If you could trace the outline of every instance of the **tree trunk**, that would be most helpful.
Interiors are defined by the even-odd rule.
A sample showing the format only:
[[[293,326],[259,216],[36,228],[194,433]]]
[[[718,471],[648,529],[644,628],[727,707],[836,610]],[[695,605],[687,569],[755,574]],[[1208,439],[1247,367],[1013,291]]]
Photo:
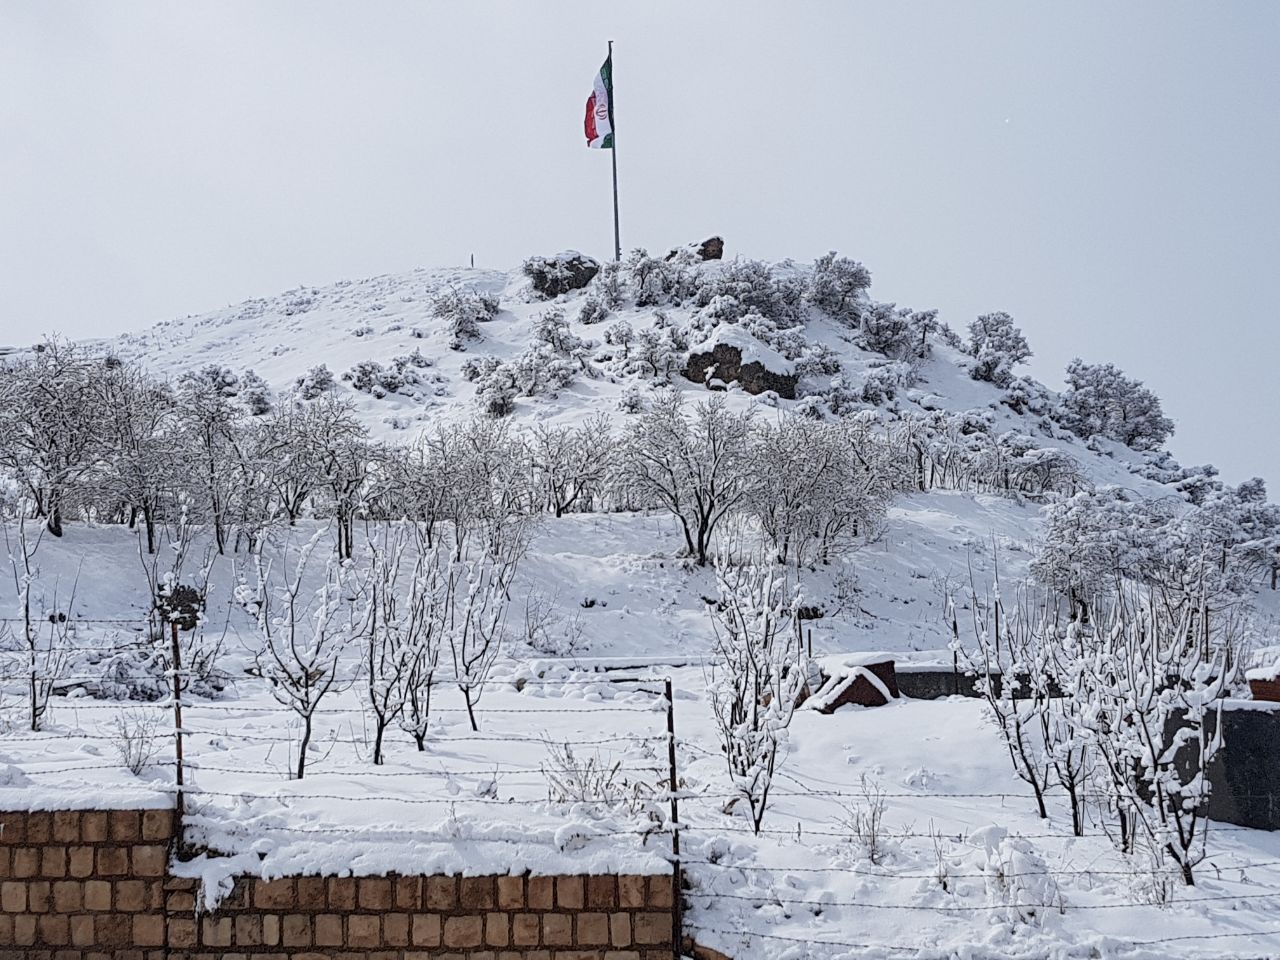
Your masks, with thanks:
[[[310,714],[303,716],[304,724],[304,729],[300,747],[296,771],[296,779],[303,780],[305,771],[306,755],[312,735],[312,718]]]

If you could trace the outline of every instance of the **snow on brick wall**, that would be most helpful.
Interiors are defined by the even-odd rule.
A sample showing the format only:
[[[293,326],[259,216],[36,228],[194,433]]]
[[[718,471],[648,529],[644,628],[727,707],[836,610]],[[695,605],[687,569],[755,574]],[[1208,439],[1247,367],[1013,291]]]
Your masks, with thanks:
[[[344,956],[493,958],[496,951],[512,960],[562,954],[585,960],[667,960],[672,956],[675,914],[673,876],[439,876],[238,878],[213,912],[198,911],[197,881],[168,874],[174,820],[172,810],[83,811],[0,812],[0,956],[68,960],[109,957],[137,960],[206,960],[226,956],[289,958],[328,956],[339,950]]]

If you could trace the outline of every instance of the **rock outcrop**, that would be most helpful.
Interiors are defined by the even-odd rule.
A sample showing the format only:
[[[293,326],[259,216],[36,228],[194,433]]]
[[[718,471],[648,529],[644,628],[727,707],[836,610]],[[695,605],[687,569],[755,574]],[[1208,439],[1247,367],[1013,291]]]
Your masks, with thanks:
[[[531,280],[535,291],[548,298],[555,298],[573,290],[585,288],[600,270],[600,263],[593,258],[575,251],[567,251],[548,257],[534,256],[524,262],[523,271]]]
[[[777,373],[769,370],[759,360],[743,363],[742,352],[738,347],[724,343],[717,343],[708,352],[695,352],[690,355],[683,372],[684,376],[691,381],[706,384],[710,380],[726,383],[735,382],[747,393],[757,395],[767,391],[773,391],[783,399],[795,399],[797,378],[794,374]],[[708,385],[713,389],[717,388],[714,383]]]

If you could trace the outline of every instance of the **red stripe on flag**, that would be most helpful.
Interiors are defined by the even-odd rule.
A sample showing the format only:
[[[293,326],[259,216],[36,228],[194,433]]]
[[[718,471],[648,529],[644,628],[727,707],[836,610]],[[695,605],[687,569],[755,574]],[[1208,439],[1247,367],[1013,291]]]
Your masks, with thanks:
[[[589,144],[597,138],[597,130],[595,116],[596,95],[593,91],[586,104],[585,127],[586,138]]]

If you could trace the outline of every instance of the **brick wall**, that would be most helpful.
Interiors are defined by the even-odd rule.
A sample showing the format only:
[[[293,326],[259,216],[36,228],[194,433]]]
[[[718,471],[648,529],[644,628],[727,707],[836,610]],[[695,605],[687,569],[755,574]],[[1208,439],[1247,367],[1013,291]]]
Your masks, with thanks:
[[[163,960],[165,943],[164,891],[174,814],[169,810],[127,811],[76,811],[0,813],[0,957],[77,959],[93,954],[151,960]]]
[[[317,960],[338,955],[353,960],[668,960],[673,952],[674,893],[672,876],[298,877],[270,880],[240,877],[214,913],[196,913],[196,882],[167,875],[168,852],[173,830],[172,811],[0,813],[0,960],[211,960],[233,956],[241,960]]]

